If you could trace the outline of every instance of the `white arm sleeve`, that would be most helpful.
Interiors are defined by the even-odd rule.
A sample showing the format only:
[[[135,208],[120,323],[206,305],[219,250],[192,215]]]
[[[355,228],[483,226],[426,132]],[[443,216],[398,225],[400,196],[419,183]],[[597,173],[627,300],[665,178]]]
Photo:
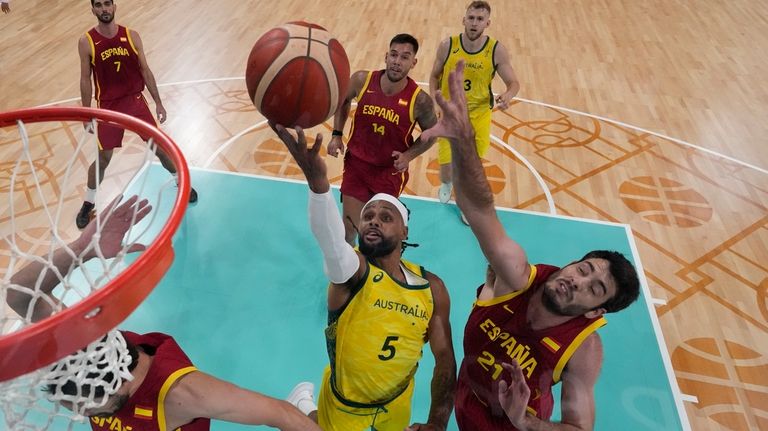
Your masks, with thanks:
[[[333,283],[340,284],[349,280],[356,272],[360,265],[359,257],[351,245],[345,241],[344,225],[333,198],[331,191],[319,195],[310,190],[308,207],[310,227],[321,249],[324,259],[324,271],[329,280]]]

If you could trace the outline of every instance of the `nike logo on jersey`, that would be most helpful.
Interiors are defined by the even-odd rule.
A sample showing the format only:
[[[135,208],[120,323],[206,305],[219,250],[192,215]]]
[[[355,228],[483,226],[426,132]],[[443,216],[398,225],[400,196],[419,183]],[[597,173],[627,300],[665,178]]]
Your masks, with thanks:
[[[459,48],[457,48],[453,51],[451,52],[454,54],[455,54],[459,52]]]
[[[97,45],[101,43],[101,41],[98,41],[94,42],[94,45]]]
[[[366,93],[374,93],[374,91],[372,90],[366,90]]]

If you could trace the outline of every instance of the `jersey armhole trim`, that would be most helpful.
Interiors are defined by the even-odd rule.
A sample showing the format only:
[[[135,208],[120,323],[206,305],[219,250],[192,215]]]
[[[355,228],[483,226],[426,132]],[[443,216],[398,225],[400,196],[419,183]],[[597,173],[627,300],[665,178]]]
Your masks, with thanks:
[[[90,46],[91,54],[91,58],[90,62],[92,66],[95,66],[95,45],[93,40],[89,32],[86,32],[85,35],[87,38]]]
[[[157,410],[157,420],[159,431],[167,431],[167,428],[165,420],[164,401],[172,385],[181,377],[192,372],[197,371],[197,368],[193,366],[189,366],[175,371],[169,376],[163,384],[159,392]]]
[[[132,49],[138,57],[139,53],[139,52],[136,48],[134,44],[133,40],[131,36],[131,32],[129,28],[125,27],[127,39]]]
[[[604,317],[600,317],[585,328],[578,334],[567,348],[557,363],[553,372],[553,382],[557,384],[560,380],[565,367],[572,356],[585,339],[599,328],[606,325],[607,321]]]
[[[374,71],[369,71],[365,81],[361,89],[357,95],[357,97],[358,103],[367,90],[373,75]]]
[[[528,264],[530,268],[530,273],[526,285],[523,289],[516,291],[497,297],[487,300],[476,300],[474,305],[476,306],[485,307],[499,304],[506,301],[511,299],[527,291],[531,286],[536,277],[537,273],[537,266],[530,264]]]

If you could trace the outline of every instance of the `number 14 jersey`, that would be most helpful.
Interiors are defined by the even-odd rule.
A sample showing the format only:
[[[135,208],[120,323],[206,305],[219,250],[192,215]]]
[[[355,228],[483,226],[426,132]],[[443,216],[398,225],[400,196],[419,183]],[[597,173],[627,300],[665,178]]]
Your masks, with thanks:
[[[357,97],[357,107],[353,118],[351,134],[348,144],[348,151],[352,156],[369,164],[380,167],[388,167],[393,165],[392,151],[404,152],[413,144],[414,140],[412,135],[416,122],[414,111],[416,98],[421,90],[416,82],[407,76],[407,85],[402,91],[388,96],[382,91],[380,81],[385,70],[369,71],[366,81]]]

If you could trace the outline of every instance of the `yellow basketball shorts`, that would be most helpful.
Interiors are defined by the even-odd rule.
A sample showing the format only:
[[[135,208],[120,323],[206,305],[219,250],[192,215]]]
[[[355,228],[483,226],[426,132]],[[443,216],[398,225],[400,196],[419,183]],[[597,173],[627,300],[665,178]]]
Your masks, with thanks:
[[[413,379],[409,384],[408,388],[397,398],[383,407],[375,408],[361,408],[349,407],[336,398],[330,386],[330,366],[325,368],[318,401],[318,420],[320,428],[324,431],[402,431],[410,425],[411,405],[414,387]]]
[[[471,110],[469,114],[471,123],[475,132],[476,145],[478,154],[481,158],[485,156],[490,145],[491,115],[492,111],[483,109],[480,112]],[[449,141],[440,137],[437,142],[438,146],[438,158],[439,164],[447,164],[451,162],[451,151]]]

